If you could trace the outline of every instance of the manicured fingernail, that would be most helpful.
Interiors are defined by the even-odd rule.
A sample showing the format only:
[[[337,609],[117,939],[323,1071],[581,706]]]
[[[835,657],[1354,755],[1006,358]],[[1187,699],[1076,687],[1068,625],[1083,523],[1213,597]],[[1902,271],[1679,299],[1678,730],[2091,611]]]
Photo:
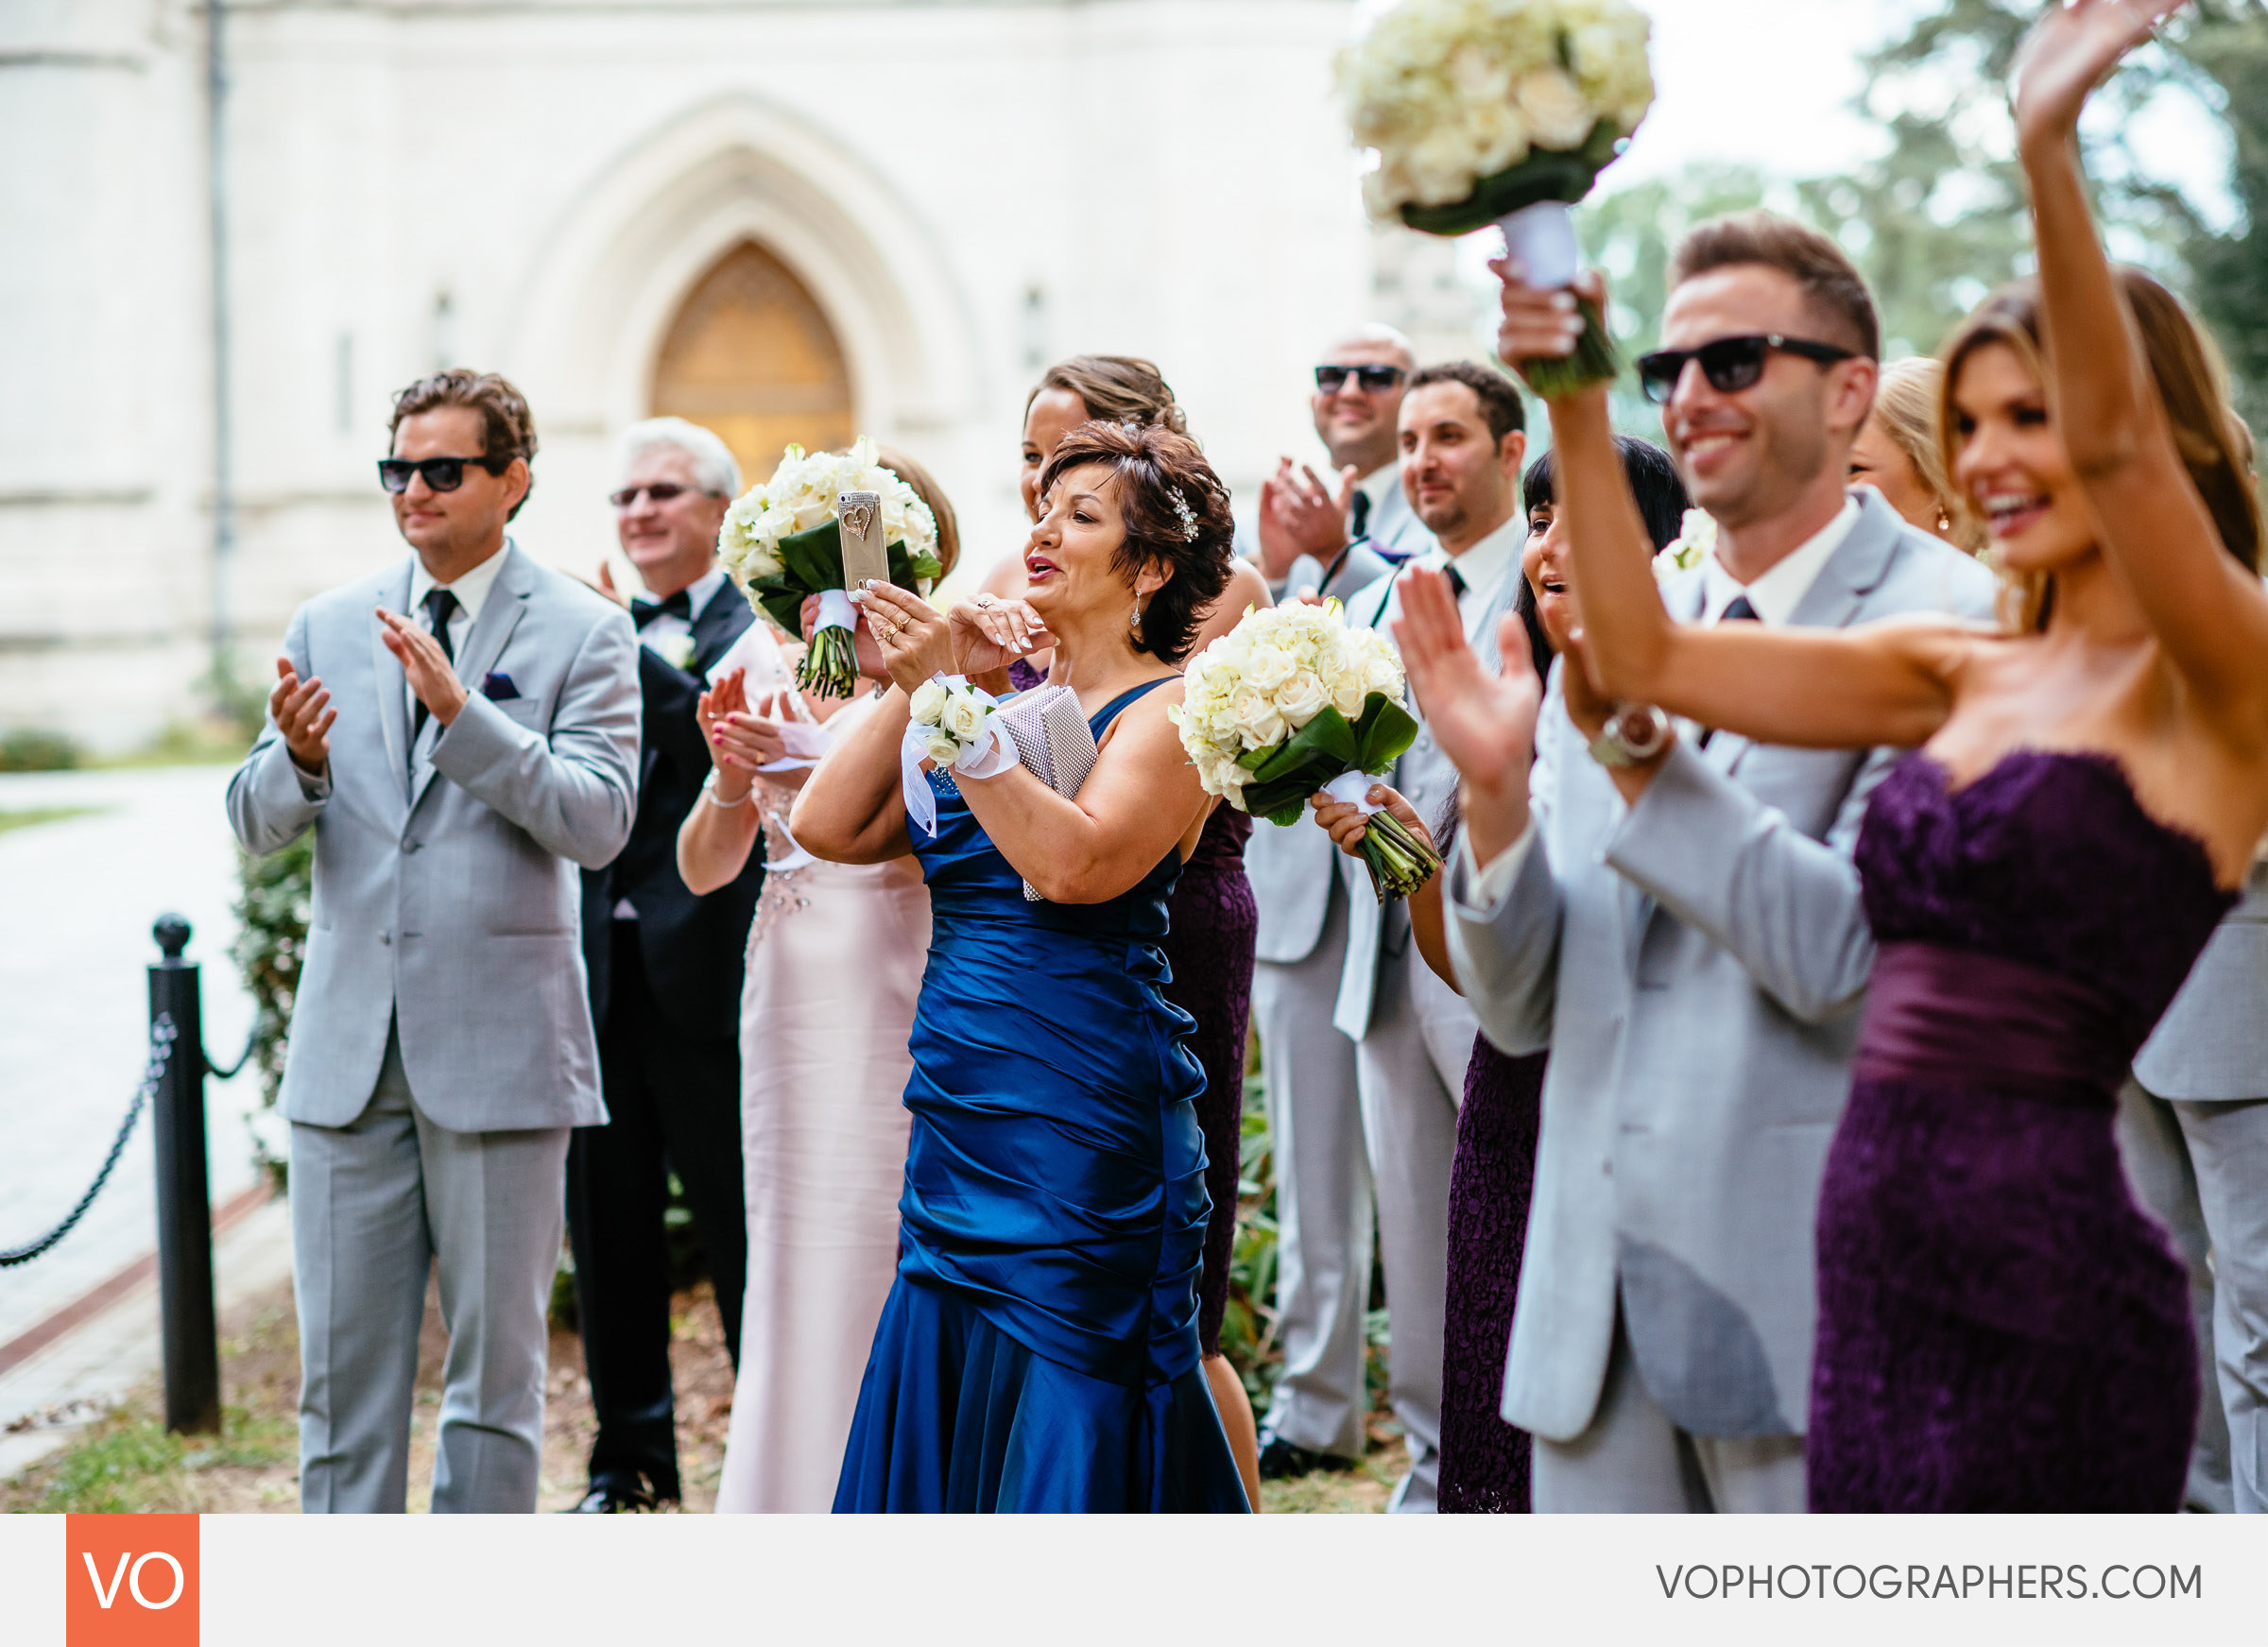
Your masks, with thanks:
[[[1557,309],[1571,312],[1576,309],[1577,303],[1572,293],[1562,290],[1553,294],[1552,300],[1553,306]]]

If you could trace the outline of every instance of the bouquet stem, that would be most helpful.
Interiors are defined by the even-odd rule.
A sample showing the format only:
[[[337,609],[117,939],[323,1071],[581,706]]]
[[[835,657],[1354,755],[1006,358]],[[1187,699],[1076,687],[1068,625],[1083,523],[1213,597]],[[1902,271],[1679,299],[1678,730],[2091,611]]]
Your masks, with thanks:
[[[1622,369],[1621,356],[1607,334],[1603,315],[1589,297],[1578,297],[1578,310],[1585,326],[1572,353],[1563,357],[1538,357],[1521,360],[1519,369],[1536,394],[1546,401],[1567,397],[1598,384],[1613,382]]]
[[[848,698],[856,689],[858,670],[854,639],[851,629],[831,625],[816,627],[796,675],[798,685],[826,697]]]
[[[1441,867],[1442,860],[1435,851],[1390,814],[1383,811],[1371,815],[1361,847],[1380,904],[1413,894]]]
[[[1565,288],[1572,284],[1580,269],[1579,246],[1570,209],[1558,200],[1546,200],[1522,208],[1499,220],[1508,256],[1520,266],[1524,281],[1538,288]],[[1538,395],[1546,400],[1561,398],[1602,382],[1610,382],[1620,373],[1621,362],[1597,305],[1586,297],[1577,300],[1584,329],[1572,356],[1523,359],[1519,369]]]

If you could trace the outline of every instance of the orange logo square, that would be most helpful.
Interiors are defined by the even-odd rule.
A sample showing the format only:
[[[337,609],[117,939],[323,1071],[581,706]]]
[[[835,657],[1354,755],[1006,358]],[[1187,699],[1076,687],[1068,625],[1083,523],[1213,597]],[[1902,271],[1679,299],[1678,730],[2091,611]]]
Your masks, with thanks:
[[[199,1647],[199,1518],[194,1515],[71,1515],[66,1517],[66,1647]]]

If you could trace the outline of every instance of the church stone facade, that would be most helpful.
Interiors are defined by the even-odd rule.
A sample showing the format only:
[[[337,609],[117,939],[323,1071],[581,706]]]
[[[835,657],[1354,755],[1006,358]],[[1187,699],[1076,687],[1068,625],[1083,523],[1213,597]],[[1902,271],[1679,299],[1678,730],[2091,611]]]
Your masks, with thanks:
[[[44,727],[115,747],[198,712],[220,634],[245,678],[262,676],[296,602],[403,553],[375,481],[391,389],[444,364],[503,370],[529,394],[543,446],[516,539],[544,561],[589,575],[610,549],[611,439],[637,418],[670,410],[717,428],[759,479],[790,438],[816,448],[864,431],[930,464],[960,508],[968,563],[978,570],[1022,541],[1016,446],[1025,393],[1047,360],[1087,350],[1157,358],[1243,504],[1281,451],[1308,455],[1303,373],[1333,329],[1366,317],[1417,324],[1435,352],[1471,352],[1448,249],[1365,225],[1330,68],[1354,24],[1348,0],[232,0],[220,8],[218,145],[213,139],[211,14],[202,0],[8,0],[0,6],[0,130],[18,163],[0,173],[0,727]],[[234,547],[216,554],[216,364],[226,384]],[[227,274],[215,304],[215,225]]]

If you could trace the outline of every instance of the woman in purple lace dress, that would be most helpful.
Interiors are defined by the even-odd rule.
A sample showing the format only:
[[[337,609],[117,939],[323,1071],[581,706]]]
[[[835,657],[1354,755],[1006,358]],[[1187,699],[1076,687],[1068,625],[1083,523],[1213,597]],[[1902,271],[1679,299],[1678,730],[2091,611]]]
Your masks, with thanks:
[[[1160,944],[1173,972],[1165,996],[1197,1021],[1188,1044],[1204,1067],[1207,1087],[1194,1104],[1207,1152],[1206,1186],[1211,1199],[1200,1281],[1198,1324],[1206,1374],[1252,1504],[1259,1504],[1257,1425],[1239,1376],[1219,1351],[1238,1206],[1245,1061],[1258,915],[1241,856],[1252,826],[1246,816],[1217,803],[1170,898],[1168,933]],[[1070,431],[1093,419],[1186,432],[1186,418],[1154,365],[1131,356],[1074,356],[1048,369],[1028,398],[1022,441],[1022,493],[1029,516],[1039,519],[1037,481],[1057,446]],[[1239,561],[1223,594],[1201,618],[1191,656],[1234,626],[1247,608],[1272,604],[1259,573]],[[983,584],[984,594],[1013,599],[1025,591],[1025,566],[1021,550],[997,563]],[[1031,690],[1048,680],[1049,651],[1043,648],[1010,664],[1005,684],[1016,691]]]
[[[1856,852],[1879,957],[1860,1036],[1852,1096],[1830,1152],[1818,1219],[1819,1317],[1807,1452],[1813,1507],[1837,1511],[2177,1509],[2195,1413],[2195,1359],[2183,1267],[2129,1195],[2112,1138],[2115,1087],[2241,884],[2268,821],[2268,603],[2256,570],[2261,524],[2208,346],[2175,299],[2144,274],[2108,264],[2090,220],[2074,133],[2086,97],[2172,1],[2082,0],[2049,10],[2018,60],[2015,107],[2039,249],[2039,279],[1988,299],[1947,345],[1945,443],[1961,504],[1983,517],[2012,584],[2008,627],[1997,633],[1928,620],[1840,631],[1731,625],[1681,630],[1661,611],[1637,535],[1616,519],[1603,390],[1552,402],[1590,663],[1608,691],[1775,745],[1920,746],[1875,790]],[[1766,346],[1758,366],[1783,393],[1824,380],[1823,407],[1863,406],[1871,361],[1810,359]],[[1717,430],[1722,359],[1680,357],[1641,365],[1672,390],[1665,425]],[[1508,285],[1502,352],[1513,358],[1564,350],[1565,327],[1550,295]],[[1744,458],[1711,443],[1718,473]]]

